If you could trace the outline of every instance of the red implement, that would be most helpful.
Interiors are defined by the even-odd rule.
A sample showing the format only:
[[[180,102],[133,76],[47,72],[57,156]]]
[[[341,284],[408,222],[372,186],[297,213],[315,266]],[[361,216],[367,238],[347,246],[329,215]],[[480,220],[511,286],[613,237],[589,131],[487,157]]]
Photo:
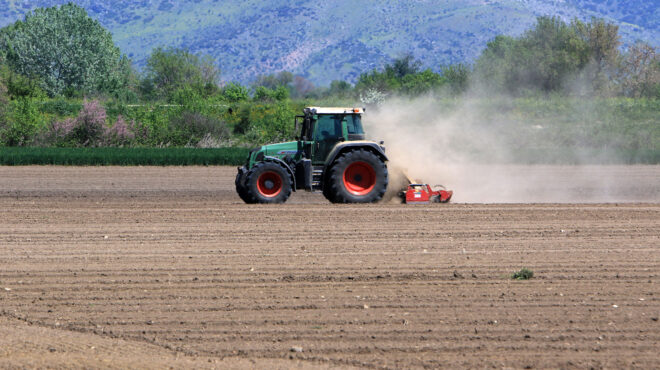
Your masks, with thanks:
[[[449,202],[453,194],[453,191],[449,191],[443,188],[438,190],[433,190],[429,184],[409,184],[404,196],[405,203],[410,204],[427,204],[432,202],[437,203],[445,203]]]

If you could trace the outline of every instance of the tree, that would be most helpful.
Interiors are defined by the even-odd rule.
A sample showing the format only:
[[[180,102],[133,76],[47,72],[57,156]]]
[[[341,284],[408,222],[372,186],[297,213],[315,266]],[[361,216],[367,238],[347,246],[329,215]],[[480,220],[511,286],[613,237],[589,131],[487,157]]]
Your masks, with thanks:
[[[5,126],[6,112],[9,100],[8,95],[8,91],[5,85],[1,75],[0,76],[0,130]],[[0,57],[0,62],[1,64],[2,60]],[[0,64],[0,69],[3,66]]]
[[[554,91],[559,89],[569,76],[575,74],[583,68],[589,60],[588,44],[578,36],[574,29],[557,17],[539,17],[536,27],[528,31],[516,46],[514,64],[518,69],[518,73],[513,75],[509,82],[509,88],[515,91],[515,86],[520,86],[528,88],[539,88],[544,91]]]
[[[223,88],[223,95],[226,100],[233,103],[249,100],[249,93],[247,88],[237,83],[232,82]]]
[[[143,92],[159,97],[171,98],[176,91],[185,88],[191,88],[201,95],[207,96],[217,91],[220,72],[215,61],[211,56],[194,54],[185,49],[177,48],[159,48],[154,49],[147,61],[145,79],[142,84]]]
[[[256,90],[259,87],[264,87],[271,90],[274,90],[281,86],[289,88],[294,79],[293,73],[286,71],[281,71],[275,74],[263,75],[258,75],[252,87]]]
[[[619,48],[621,44],[618,32],[618,26],[607,22],[602,19],[592,18],[591,23],[584,23],[578,20],[574,20],[571,25],[581,39],[588,45],[589,51],[589,60],[584,72],[586,78],[594,91],[604,93],[610,89],[609,85],[616,68],[620,55]]]
[[[110,33],[101,26],[99,22],[89,17],[84,9],[72,3],[68,3],[59,7],[39,8],[26,14],[25,19],[8,26],[0,30],[0,52],[6,56],[7,63],[13,71],[32,79],[37,78],[46,92],[51,96],[71,92],[91,93],[99,91],[107,91],[125,86],[125,69],[131,64],[114,44]]]
[[[413,96],[428,92],[441,86],[445,83],[445,79],[440,75],[428,69],[421,71],[421,62],[415,60],[410,54],[393,60],[392,63],[385,65],[382,71],[375,69],[368,73],[364,73],[360,75],[356,84],[355,89],[365,102],[373,100],[372,98],[364,98],[368,96],[383,96],[393,93],[401,93]]]
[[[417,74],[420,70],[421,66],[421,62],[414,59],[414,58],[411,54],[407,54],[403,56],[394,60],[392,63],[385,66],[385,74],[392,77],[400,79],[408,75]]]
[[[470,72],[470,68],[463,64],[456,64],[454,65],[450,65],[442,68],[442,75],[447,82],[453,94],[460,94],[465,92],[468,88]]]
[[[5,73],[2,72],[4,72],[6,68],[4,65],[4,59],[0,54],[0,115],[2,115],[3,111],[6,107],[6,105],[8,102],[8,97],[7,95],[8,91],[4,81]]]
[[[291,97],[298,99],[305,98],[309,97],[312,92],[313,92],[315,87],[313,83],[307,79],[301,76],[295,76],[292,84],[291,91]]]
[[[622,80],[622,93],[626,96],[637,98],[642,96],[651,97],[660,97],[660,57],[655,48],[647,43],[642,42],[638,42],[630,48],[624,57],[621,65],[620,76]]]
[[[477,79],[496,89],[502,89],[515,94],[526,90],[557,91],[566,87],[567,83],[579,77],[595,92],[606,91],[619,55],[618,48],[620,44],[617,26],[608,23],[600,19],[592,19],[591,23],[584,23],[578,20],[567,24],[557,17],[538,17],[536,26],[517,38],[499,36],[488,45],[476,62],[475,70]]]
[[[271,102],[286,101],[289,97],[290,93],[288,89],[284,86],[280,86],[274,89],[270,89],[263,86],[260,86],[256,88],[253,100],[259,102]]]
[[[27,97],[21,97],[12,101],[8,106],[8,111],[4,121],[0,117],[0,145],[15,146],[21,146],[29,144],[37,133],[43,128],[45,122],[38,109],[37,103],[34,99]]]
[[[353,88],[351,84],[345,81],[339,80],[335,80],[331,82],[329,88],[325,94],[327,96],[333,96],[341,98],[345,98],[352,94],[352,90]]]

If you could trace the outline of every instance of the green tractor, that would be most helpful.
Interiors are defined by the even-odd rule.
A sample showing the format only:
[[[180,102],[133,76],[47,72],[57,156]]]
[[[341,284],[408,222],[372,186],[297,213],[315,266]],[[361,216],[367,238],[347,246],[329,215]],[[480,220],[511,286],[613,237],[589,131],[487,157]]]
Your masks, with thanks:
[[[365,140],[361,117],[364,112],[364,108],[324,108],[312,107],[303,109],[304,115],[296,116],[296,131],[301,130],[300,137],[296,137],[296,141],[267,145],[252,150],[248,156],[245,166],[239,167],[235,182],[238,195],[247,203],[283,203],[288,199],[292,191],[302,189],[313,192],[321,192],[332,203],[369,203],[379,201],[385,193],[388,183],[387,159],[383,142],[377,143]]]

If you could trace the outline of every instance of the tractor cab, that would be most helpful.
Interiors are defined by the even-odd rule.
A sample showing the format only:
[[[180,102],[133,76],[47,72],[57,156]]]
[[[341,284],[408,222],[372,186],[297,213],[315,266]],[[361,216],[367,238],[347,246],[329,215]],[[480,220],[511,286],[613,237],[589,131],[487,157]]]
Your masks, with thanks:
[[[365,136],[361,120],[361,116],[364,112],[364,108],[319,108],[313,107],[304,109],[304,115],[296,116],[296,128],[301,130],[301,135],[297,138],[305,157],[311,159],[314,165],[320,165],[324,163],[328,155],[338,142],[365,140]]]

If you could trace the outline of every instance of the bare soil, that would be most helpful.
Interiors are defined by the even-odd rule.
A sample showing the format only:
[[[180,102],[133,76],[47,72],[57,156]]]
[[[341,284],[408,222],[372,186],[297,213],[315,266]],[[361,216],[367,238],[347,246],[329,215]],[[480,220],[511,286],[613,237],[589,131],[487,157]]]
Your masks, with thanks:
[[[286,205],[244,205],[233,190],[234,167],[0,167],[0,367],[176,368],[293,368],[532,367],[660,368],[660,200],[643,203],[576,204],[461,204],[402,205],[390,202],[372,205],[331,205],[319,194],[295,193]],[[616,167],[618,185],[658,193],[660,166],[647,166],[646,172],[633,168],[634,176],[625,176],[625,167]],[[514,282],[509,275],[524,267],[534,271],[534,279]]]

